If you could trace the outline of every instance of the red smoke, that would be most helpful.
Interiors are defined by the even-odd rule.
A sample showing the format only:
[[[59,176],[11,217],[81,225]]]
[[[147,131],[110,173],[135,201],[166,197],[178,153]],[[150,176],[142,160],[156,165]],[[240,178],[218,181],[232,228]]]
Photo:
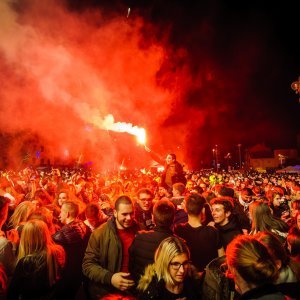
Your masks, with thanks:
[[[23,145],[16,145],[27,143],[29,132],[38,136],[38,141],[26,150],[32,156],[40,149],[39,140],[44,147],[43,157],[51,162],[67,163],[72,160],[91,161],[99,168],[110,168],[125,158],[133,160],[139,165],[148,156],[137,144],[134,137],[122,133],[112,134],[100,127],[105,115],[112,114],[117,122],[128,122],[146,129],[149,144],[160,144],[160,125],[170,113],[173,101],[180,101],[180,91],[176,81],[180,81],[180,73],[185,71],[178,69],[170,74],[165,73],[158,78],[157,74],[165,60],[165,49],[154,40],[150,43],[143,40],[141,33],[142,19],[121,17],[107,19],[100,11],[68,12],[66,7],[58,5],[57,1],[27,1],[14,8],[8,0],[1,2],[0,17],[2,25],[0,31],[1,100],[0,109],[0,126],[2,131],[14,134],[21,131],[27,133],[18,135],[10,150],[10,159],[16,167],[24,157]],[[166,77],[177,75],[176,80]]]

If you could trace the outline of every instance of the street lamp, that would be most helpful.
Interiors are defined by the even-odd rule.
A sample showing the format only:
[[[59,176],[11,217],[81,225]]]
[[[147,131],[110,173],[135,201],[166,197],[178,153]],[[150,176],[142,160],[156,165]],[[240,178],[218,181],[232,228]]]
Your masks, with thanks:
[[[291,88],[295,91],[295,93],[300,95],[300,77],[299,75],[298,81],[296,81],[291,84]],[[300,99],[299,97],[299,101],[300,103]]]
[[[239,168],[242,169],[242,163],[241,150],[241,146],[243,145],[239,144],[236,146],[238,146],[239,156]]]
[[[215,145],[215,149],[216,163],[216,170],[218,173],[218,166],[219,168],[218,163],[218,145]]]

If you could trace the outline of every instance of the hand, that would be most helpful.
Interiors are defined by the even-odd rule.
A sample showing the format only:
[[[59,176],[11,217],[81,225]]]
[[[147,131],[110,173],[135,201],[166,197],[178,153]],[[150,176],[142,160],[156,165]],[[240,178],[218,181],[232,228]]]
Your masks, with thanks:
[[[215,227],[215,223],[216,222],[212,221],[208,223],[207,226]]]
[[[102,202],[100,205],[101,209],[105,210],[106,209],[111,208],[109,203],[105,202]]]
[[[111,284],[116,288],[122,291],[124,291],[130,288],[135,284],[133,280],[125,278],[131,275],[129,274],[131,273],[118,272],[113,275],[111,279]]]

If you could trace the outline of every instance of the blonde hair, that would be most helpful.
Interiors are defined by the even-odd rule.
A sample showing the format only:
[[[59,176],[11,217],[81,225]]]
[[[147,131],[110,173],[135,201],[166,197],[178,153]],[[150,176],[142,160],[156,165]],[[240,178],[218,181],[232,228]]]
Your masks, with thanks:
[[[35,204],[30,201],[23,201],[16,207],[9,221],[9,225],[16,229],[20,223],[25,222],[27,221],[28,217],[35,209]]]
[[[174,257],[181,254],[186,254],[190,259],[190,253],[185,241],[180,238],[172,236],[165,239],[161,242],[156,251],[154,259],[154,264],[148,266],[145,270],[144,274],[140,280],[137,288],[140,290],[145,291],[148,287],[154,276],[156,275],[159,282],[162,278],[166,284],[174,285],[175,283],[173,279],[170,274],[169,269],[170,264]]]
[[[278,276],[278,272],[276,264],[273,258],[269,253],[267,248],[260,242],[252,236],[248,236],[240,235],[235,238],[227,247],[226,252],[226,258],[228,266],[234,268],[246,282],[250,283],[256,286],[262,285],[266,283],[271,283],[275,281]]]
[[[39,258],[46,261],[48,273],[49,283],[51,287],[59,278],[60,276],[60,270],[63,266],[65,262],[65,254],[63,248],[53,242],[49,231],[46,223],[40,220],[29,220],[24,226],[21,235],[17,260],[18,263],[22,258],[33,255],[41,256]]]

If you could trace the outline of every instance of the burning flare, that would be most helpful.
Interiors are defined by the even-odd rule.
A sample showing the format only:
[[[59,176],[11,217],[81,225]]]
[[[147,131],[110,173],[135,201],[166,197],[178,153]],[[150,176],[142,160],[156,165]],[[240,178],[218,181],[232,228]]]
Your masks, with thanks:
[[[145,129],[137,126],[133,126],[131,123],[119,122],[114,123],[114,117],[110,114],[104,118],[103,124],[105,128],[105,129],[117,132],[126,132],[137,137],[137,140],[139,143],[144,145],[146,141],[146,133]]]

